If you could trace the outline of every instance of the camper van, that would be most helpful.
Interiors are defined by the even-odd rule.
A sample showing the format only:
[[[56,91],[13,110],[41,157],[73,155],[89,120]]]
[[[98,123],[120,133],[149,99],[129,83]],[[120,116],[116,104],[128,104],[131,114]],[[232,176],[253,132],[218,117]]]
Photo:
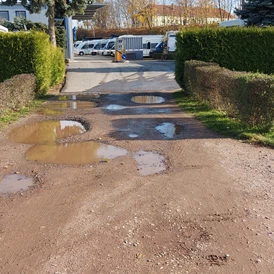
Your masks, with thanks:
[[[99,54],[99,51],[103,49],[106,44],[108,40],[106,39],[102,39],[100,40],[96,43],[91,51],[91,54],[94,55]]]
[[[176,48],[176,34],[179,32],[177,31],[168,31],[165,38],[167,47],[166,49],[168,53],[173,52],[175,52]]]
[[[143,41],[143,57],[147,57],[151,56],[152,51],[155,49],[156,45],[162,41],[164,37],[163,35],[142,35]]]
[[[0,32],[8,32],[8,29],[5,27],[1,25],[0,26]]]
[[[86,54],[91,54],[93,48],[98,41],[99,40],[91,40],[89,41],[85,41],[81,43],[75,48],[74,49],[74,53],[79,55],[82,56]]]
[[[110,55],[110,50],[113,46],[115,44],[116,38],[111,38],[113,39],[109,39],[103,48],[99,50],[99,54],[107,56],[108,55]]]
[[[219,27],[227,27],[225,28],[232,27],[238,27],[236,26],[240,27],[245,26],[245,24],[244,20],[238,19],[232,19],[234,20],[230,20],[224,21],[219,23]]]

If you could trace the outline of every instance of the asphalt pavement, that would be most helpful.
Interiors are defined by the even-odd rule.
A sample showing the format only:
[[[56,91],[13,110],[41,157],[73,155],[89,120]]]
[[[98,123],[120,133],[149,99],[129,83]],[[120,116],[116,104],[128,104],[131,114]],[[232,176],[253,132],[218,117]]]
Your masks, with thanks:
[[[61,93],[113,93],[136,92],[172,92],[180,89],[179,85],[176,83],[174,73],[175,63],[174,61],[145,59],[141,60],[136,60],[121,62],[113,62],[113,57],[88,55],[81,57],[75,57],[75,61],[70,63],[67,68],[66,83]]]

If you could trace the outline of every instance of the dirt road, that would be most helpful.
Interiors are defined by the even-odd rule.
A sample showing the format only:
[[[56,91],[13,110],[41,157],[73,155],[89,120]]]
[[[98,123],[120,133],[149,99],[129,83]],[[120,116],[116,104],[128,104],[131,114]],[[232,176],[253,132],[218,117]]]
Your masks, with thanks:
[[[0,187],[10,174],[35,182],[28,190],[12,193],[0,192],[0,273],[45,273],[74,274],[115,273],[119,274],[198,273],[273,273],[274,221],[273,207],[274,159],[274,150],[249,145],[217,135],[207,130],[198,122],[178,108],[172,96],[177,84],[170,79],[172,63],[162,61],[158,77],[152,67],[133,70],[134,62],[122,69],[116,68],[121,78],[104,69],[93,76],[101,61],[79,62],[72,65],[69,81],[78,77],[92,77],[105,79],[101,84],[104,89],[100,92],[100,84],[90,88],[84,87],[85,95],[74,97],[57,97],[40,111],[21,120],[0,131]],[[75,94],[69,84],[65,89],[68,94]],[[24,180],[14,178],[17,185]],[[135,86],[130,90],[130,78]],[[112,81],[111,77],[116,77],[117,85]],[[75,75],[77,66],[81,75]],[[81,82],[74,83],[80,89]],[[125,76],[126,70],[133,74]],[[142,88],[138,91],[138,80]],[[148,90],[144,88],[149,80]],[[35,140],[43,140],[34,144]]]

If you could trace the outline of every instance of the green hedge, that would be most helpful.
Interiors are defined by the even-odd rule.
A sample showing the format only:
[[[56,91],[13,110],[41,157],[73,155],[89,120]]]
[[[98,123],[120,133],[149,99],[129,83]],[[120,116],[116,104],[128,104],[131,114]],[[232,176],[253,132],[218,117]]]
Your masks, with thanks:
[[[274,28],[242,28],[226,28],[204,29],[186,30],[177,34],[176,58],[175,77],[180,86],[184,86],[183,78],[184,72],[184,62],[187,60],[199,60],[207,62],[214,62],[225,68],[232,70],[252,72],[258,72],[268,74],[274,73]]]
[[[200,61],[185,61],[184,78],[185,90],[199,101],[205,103],[218,110],[224,111],[230,116],[240,120],[249,126],[263,128],[270,128],[273,126],[274,116],[274,76],[263,74],[232,71],[221,67],[213,63],[207,63]]]
[[[62,51],[53,47],[50,43],[48,35],[42,32],[19,32],[15,33],[0,33],[0,77],[0,82],[1,82],[14,76],[14,75],[27,73],[36,75],[36,93],[46,93],[49,88],[53,85],[59,83],[63,80],[65,69],[64,56]]]
[[[34,98],[35,91],[36,85],[36,80],[34,74],[22,74],[20,75],[16,75],[13,77],[0,83],[0,116],[4,115],[10,110],[16,110],[25,106]]]

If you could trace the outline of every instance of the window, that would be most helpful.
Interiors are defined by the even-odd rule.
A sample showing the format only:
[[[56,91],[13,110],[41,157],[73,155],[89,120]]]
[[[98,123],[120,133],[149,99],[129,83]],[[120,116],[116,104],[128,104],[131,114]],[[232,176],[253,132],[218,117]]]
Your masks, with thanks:
[[[9,21],[9,12],[7,11],[0,11],[0,19],[7,19],[5,20]]]
[[[26,11],[15,11],[16,18],[18,16],[26,18]]]

